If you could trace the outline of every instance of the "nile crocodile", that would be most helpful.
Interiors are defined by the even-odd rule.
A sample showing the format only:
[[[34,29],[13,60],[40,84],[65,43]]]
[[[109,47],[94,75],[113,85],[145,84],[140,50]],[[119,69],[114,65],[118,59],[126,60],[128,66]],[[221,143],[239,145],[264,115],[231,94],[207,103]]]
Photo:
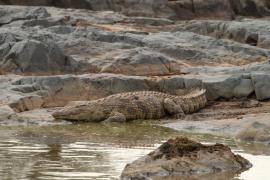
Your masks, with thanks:
[[[169,116],[177,118],[181,117],[186,114],[195,112],[204,107],[207,103],[206,95],[205,94],[205,90],[200,90],[196,89],[198,90],[193,90],[189,93],[183,96],[173,95],[159,92],[151,91],[142,91],[123,93],[113,95],[100,99],[91,101],[87,101],[81,104],[70,105],[60,109],[54,112],[53,115],[56,119],[72,120],[97,122],[104,121],[126,121],[138,119],[160,119]]]

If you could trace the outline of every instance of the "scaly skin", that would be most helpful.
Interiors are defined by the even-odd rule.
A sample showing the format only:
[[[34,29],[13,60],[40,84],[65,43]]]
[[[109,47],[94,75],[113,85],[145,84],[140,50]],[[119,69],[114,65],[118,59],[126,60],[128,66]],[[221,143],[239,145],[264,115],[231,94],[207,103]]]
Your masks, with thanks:
[[[57,119],[73,120],[84,121],[99,122],[104,121],[126,121],[138,119],[160,119],[169,116],[180,117],[186,114],[195,112],[202,108],[207,104],[207,100],[205,94],[205,90],[194,90],[188,94],[189,95],[181,96],[172,95],[164,93],[152,91],[143,91],[123,93],[112,95],[98,100],[88,101],[82,104],[78,105],[67,106],[60,110],[57,111],[52,115]]]

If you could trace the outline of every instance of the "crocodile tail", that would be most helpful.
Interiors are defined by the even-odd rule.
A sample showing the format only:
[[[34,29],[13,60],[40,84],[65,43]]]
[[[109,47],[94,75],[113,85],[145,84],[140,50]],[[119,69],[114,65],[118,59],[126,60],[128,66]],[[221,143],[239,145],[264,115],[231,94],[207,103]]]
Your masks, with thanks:
[[[207,105],[206,90],[204,89],[194,89],[189,92],[191,93],[185,94],[187,95],[181,97],[183,104],[181,104],[182,106],[183,111],[187,114],[187,113],[191,113],[195,112],[199,110]]]

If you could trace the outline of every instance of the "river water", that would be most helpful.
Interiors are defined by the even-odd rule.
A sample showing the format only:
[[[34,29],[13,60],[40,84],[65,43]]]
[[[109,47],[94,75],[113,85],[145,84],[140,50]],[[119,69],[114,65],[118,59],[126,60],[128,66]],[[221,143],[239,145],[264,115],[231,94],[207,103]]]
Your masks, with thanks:
[[[250,170],[234,177],[237,179],[251,180],[258,179],[270,179],[270,147],[259,144],[254,144],[236,143],[230,139],[205,135],[181,133],[170,129],[144,123],[129,123],[127,124],[84,124],[60,125],[38,126],[0,126],[0,179],[7,180],[36,180],[40,179],[49,180],[74,180],[95,179],[99,180],[118,179],[125,165],[157,148],[160,144],[170,138],[178,136],[187,136],[204,143],[213,143],[217,142],[229,145],[235,152],[240,154],[252,162],[254,166]]]

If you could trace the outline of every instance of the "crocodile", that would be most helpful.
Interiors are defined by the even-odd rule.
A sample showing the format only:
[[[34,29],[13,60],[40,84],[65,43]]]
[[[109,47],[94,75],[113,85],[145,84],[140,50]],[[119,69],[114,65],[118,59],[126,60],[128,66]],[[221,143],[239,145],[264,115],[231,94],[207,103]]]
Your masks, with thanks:
[[[131,120],[142,119],[159,119],[163,118],[167,116],[169,117],[180,118],[186,114],[193,113],[197,111],[206,106],[207,102],[206,96],[205,94],[206,90],[202,89],[196,89],[191,91],[185,95],[174,95],[160,92],[152,91],[141,91],[122,93],[111,95],[97,100],[87,101],[80,103],[66,106],[57,110],[52,114],[55,119],[61,119],[75,121],[85,121],[96,122],[107,121],[112,122],[116,121],[119,122],[123,122]]]

